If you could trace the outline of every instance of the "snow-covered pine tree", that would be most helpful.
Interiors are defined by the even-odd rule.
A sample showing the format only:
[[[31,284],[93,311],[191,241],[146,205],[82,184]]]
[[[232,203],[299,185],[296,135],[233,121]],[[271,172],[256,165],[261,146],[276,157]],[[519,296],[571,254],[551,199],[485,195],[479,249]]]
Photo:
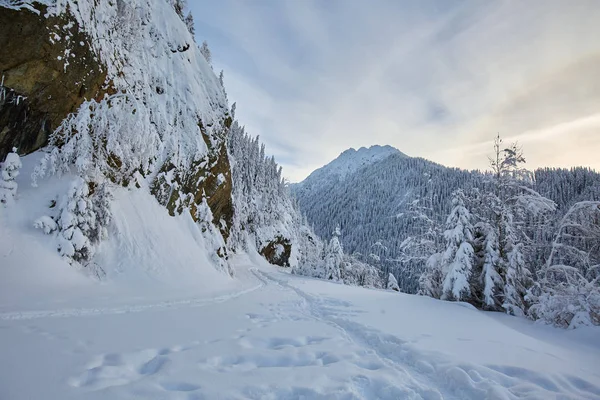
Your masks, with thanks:
[[[208,64],[212,66],[212,57],[211,52],[208,46],[208,44],[206,40],[205,39],[200,47],[200,51],[203,56],[207,62]]]
[[[67,194],[59,203],[57,207],[57,213],[52,219],[55,223],[54,226],[46,215],[35,222],[35,226],[42,229],[47,233],[57,232],[59,253],[70,261],[86,266],[92,258],[100,241],[107,236],[107,227],[110,222],[111,215],[110,210],[110,193],[106,185],[91,184],[78,177],[73,181]]]
[[[500,260],[498,249],[498,239],[496,230],[490,223],[481,221],[475,225],[474,238],[475,262],[471,282],[471,286],[472,296],[474,304],[480,308],[487,310],[502,310],[502,303],[500,302],[498,294],[503,292],[504,286],[503,281],[498,272]]]
[[[185,19],[184,16],[184,11],[186,7],[186,0],[168,0],[171,4],[180,18],[183,20]]]
[[[406,215],[411,219],[413,234],[404,240],[399,247],[399,255],[393,260],[400,266],[394,272],[400,279],[402,291],[409,293],[413,293],[418,291],[418,278],[425,272],[427,261],[432,254],[441,250],[442,239],[440,241],[441,231],[441,227],[435,220],[434,213],[431,204],[432,199],[429,196],[422,199],[416,199],[408,205]]]
[[[227,98],[227,95],[224,83],[224,72],[225,71],[221,70],[219,75],[219,79],[220,85],[226,98]],[[233,110],[235,110],[234,107]],[[264,147],[264,144],[263,145]]]
[[[184,21],[189,31],[192,35],[193,37],[195,34],[195,26],[193,16],[191,12],[189,12],[185,18],[185,20]]]
[[[532,174],[523,167],[525,160],[522,150],[516,142],[505,147],[501,138],[497,136],[494,142],[494,156],[490,158],[490,165],[492,170],[490,191],[481,196],[477,218],[485,224],[486,245],[485,247],[487,255],[483,257],[482,278],[485,308],[495,308],[499,303],[509,313],[515,315],[523,315],[528,307],[525,297],[528,288],[533,284],[532,275],[526,260],[534,259],[533,253],[536,247],[531,238],[536,228],[532,223],[541,221],[555,210],[555,204],[534,190],[534,182]],[[500,291],[498,276],[502,281],[503,286]]]
[[[444,274],[442,268],[443,253],[439,252],[432,255],[427,260],[424,272],[419,279],[419,289],[417,294],[431,297],[439,299],[442,295],[442,290],[444,278]]]
[[[5,160],[0,167],[0,205],[4,205],[4,206],[12,204],[17,194],[18,185],[15,181],[15,178],[19,175],[22,164],[16,148],[13,148],[11,153],[8,153]]]
[[[297,266],[292,269],[292,273],[302,275],[322,278],[324,275],[324,263],[323,259],[324,255],[324,247],[323,243],[309,226],[304,219],[303,223],[300,227],[298,238],[298,248],[301,249]]]
[[[338,226],[334,231],[326,249],[325,260],[325,279],[339,281],[343,278],[344,260],[344,255],[342,246],[339,240],[341,233]]]
[[[453,208],[447,220],[444,235],[446,242],[446,249],[443,255],[443,262],[445,275],[442,290],[442,299],[461,301],[467,300],[471,296],[470,282],[473,264],[474,251],[471,243],[473,239],[473,227],[471,223],[471,216],[465,205],[465,196],[463,190],[456,190],[453,196]]]

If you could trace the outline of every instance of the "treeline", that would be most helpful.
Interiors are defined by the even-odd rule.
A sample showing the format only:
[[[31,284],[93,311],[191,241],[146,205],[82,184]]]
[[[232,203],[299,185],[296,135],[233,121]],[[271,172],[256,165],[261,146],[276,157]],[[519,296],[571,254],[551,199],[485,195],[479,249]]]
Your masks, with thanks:
[[[491,173],[487,175],[483,188],[459,189],[452,194],[452,208],[442,228],[432,229],[430,235],[417,239],[414,248],[428,245],[431,252],[419,281],[419,293],[444,300],[466,301],[483,310],[505,311],[510,314],[545,320],[563,327],[600,324],[600,201],[579,201],[561,213],[557,212],[559,205],[535,190],[541,183],[563,200],[559,207],[567,207],[572,199],[578,196],[590,196],[592,186],[585,181],[591,177],[585,170],[541,170],[537,172],[540,182],[536,185],[536,176],[524,168],[525,159],[517,143],[505,147],[498,136],[494,145],[494,156],[490,160]],[[569,188],[575,192],[564,195]],[[409,247],[405,254],[412,254]]]

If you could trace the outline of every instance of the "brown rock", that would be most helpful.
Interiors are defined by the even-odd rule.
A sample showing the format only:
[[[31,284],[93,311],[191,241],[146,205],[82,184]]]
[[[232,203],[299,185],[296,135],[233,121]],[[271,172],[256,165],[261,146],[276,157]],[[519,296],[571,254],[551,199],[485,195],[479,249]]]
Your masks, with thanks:
[[[260,251],[260,253],[268,262],[272,264],[277,265],[284,267],[289,267],[289,259],[291,255],[291,243],[288,239],[281,236],[278,236]]]
[[[46,7],[35,2],[35,7],[40,11],[39,15],[29,10],[14,10],[0,7],[0,96],[0,160],[4,159],[12,147],[17,147],[20,154],[27,154],[41,148],[47,141],[49,136],[60,124],[69,113],[76,111],[85,99],[96,98],[103,95],[106,78],[106,72],[90,49],[88,37],[81,31],[71,15],[66,13],[58,17],[44,17]]]

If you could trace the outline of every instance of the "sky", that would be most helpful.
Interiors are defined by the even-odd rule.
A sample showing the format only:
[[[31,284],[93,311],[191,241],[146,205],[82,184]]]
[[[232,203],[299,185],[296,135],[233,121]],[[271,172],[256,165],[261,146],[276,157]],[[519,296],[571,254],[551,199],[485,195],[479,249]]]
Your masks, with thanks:
[[[258,135],[283,168],[285,176],[293,182],[299,181],[349,148],[388,144],[411,156],[423,157],[445,165],[473,169],[485,169],[494,138],[498,133],[508,142],[517,140],[523,147],[529,169],[542,166],[565,167],[582,165],[600,169],[600,3],[596,0],[530,0],[526,1],[430,0],[413,1],[403,0],[187,0],[195,19],[197,41],[207,40],[212,52],[214,70],[224,70],[224,81],[230,102],[237,102],[236,117],[251,135]]]

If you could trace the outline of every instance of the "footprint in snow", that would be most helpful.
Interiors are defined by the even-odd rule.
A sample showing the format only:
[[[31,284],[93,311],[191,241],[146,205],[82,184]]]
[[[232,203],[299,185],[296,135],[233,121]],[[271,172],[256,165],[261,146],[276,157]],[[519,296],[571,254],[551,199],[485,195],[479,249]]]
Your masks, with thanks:
[[[191,346],[175,346],[170,348],[154,349],[148,349],[130,353],[110,353],[99,356],[89,364],[83,372],[76,376],[70,378],[68,382],[71,386],[96,390],[103,389],[109,387],[125,385],[129,384],[149,376],[158,374],[167,367],[171,360],[169,355],[191,348]],[[185,388],[184,384],[178,386],[175,384],[166,384],[172,388],[178,387]]]

